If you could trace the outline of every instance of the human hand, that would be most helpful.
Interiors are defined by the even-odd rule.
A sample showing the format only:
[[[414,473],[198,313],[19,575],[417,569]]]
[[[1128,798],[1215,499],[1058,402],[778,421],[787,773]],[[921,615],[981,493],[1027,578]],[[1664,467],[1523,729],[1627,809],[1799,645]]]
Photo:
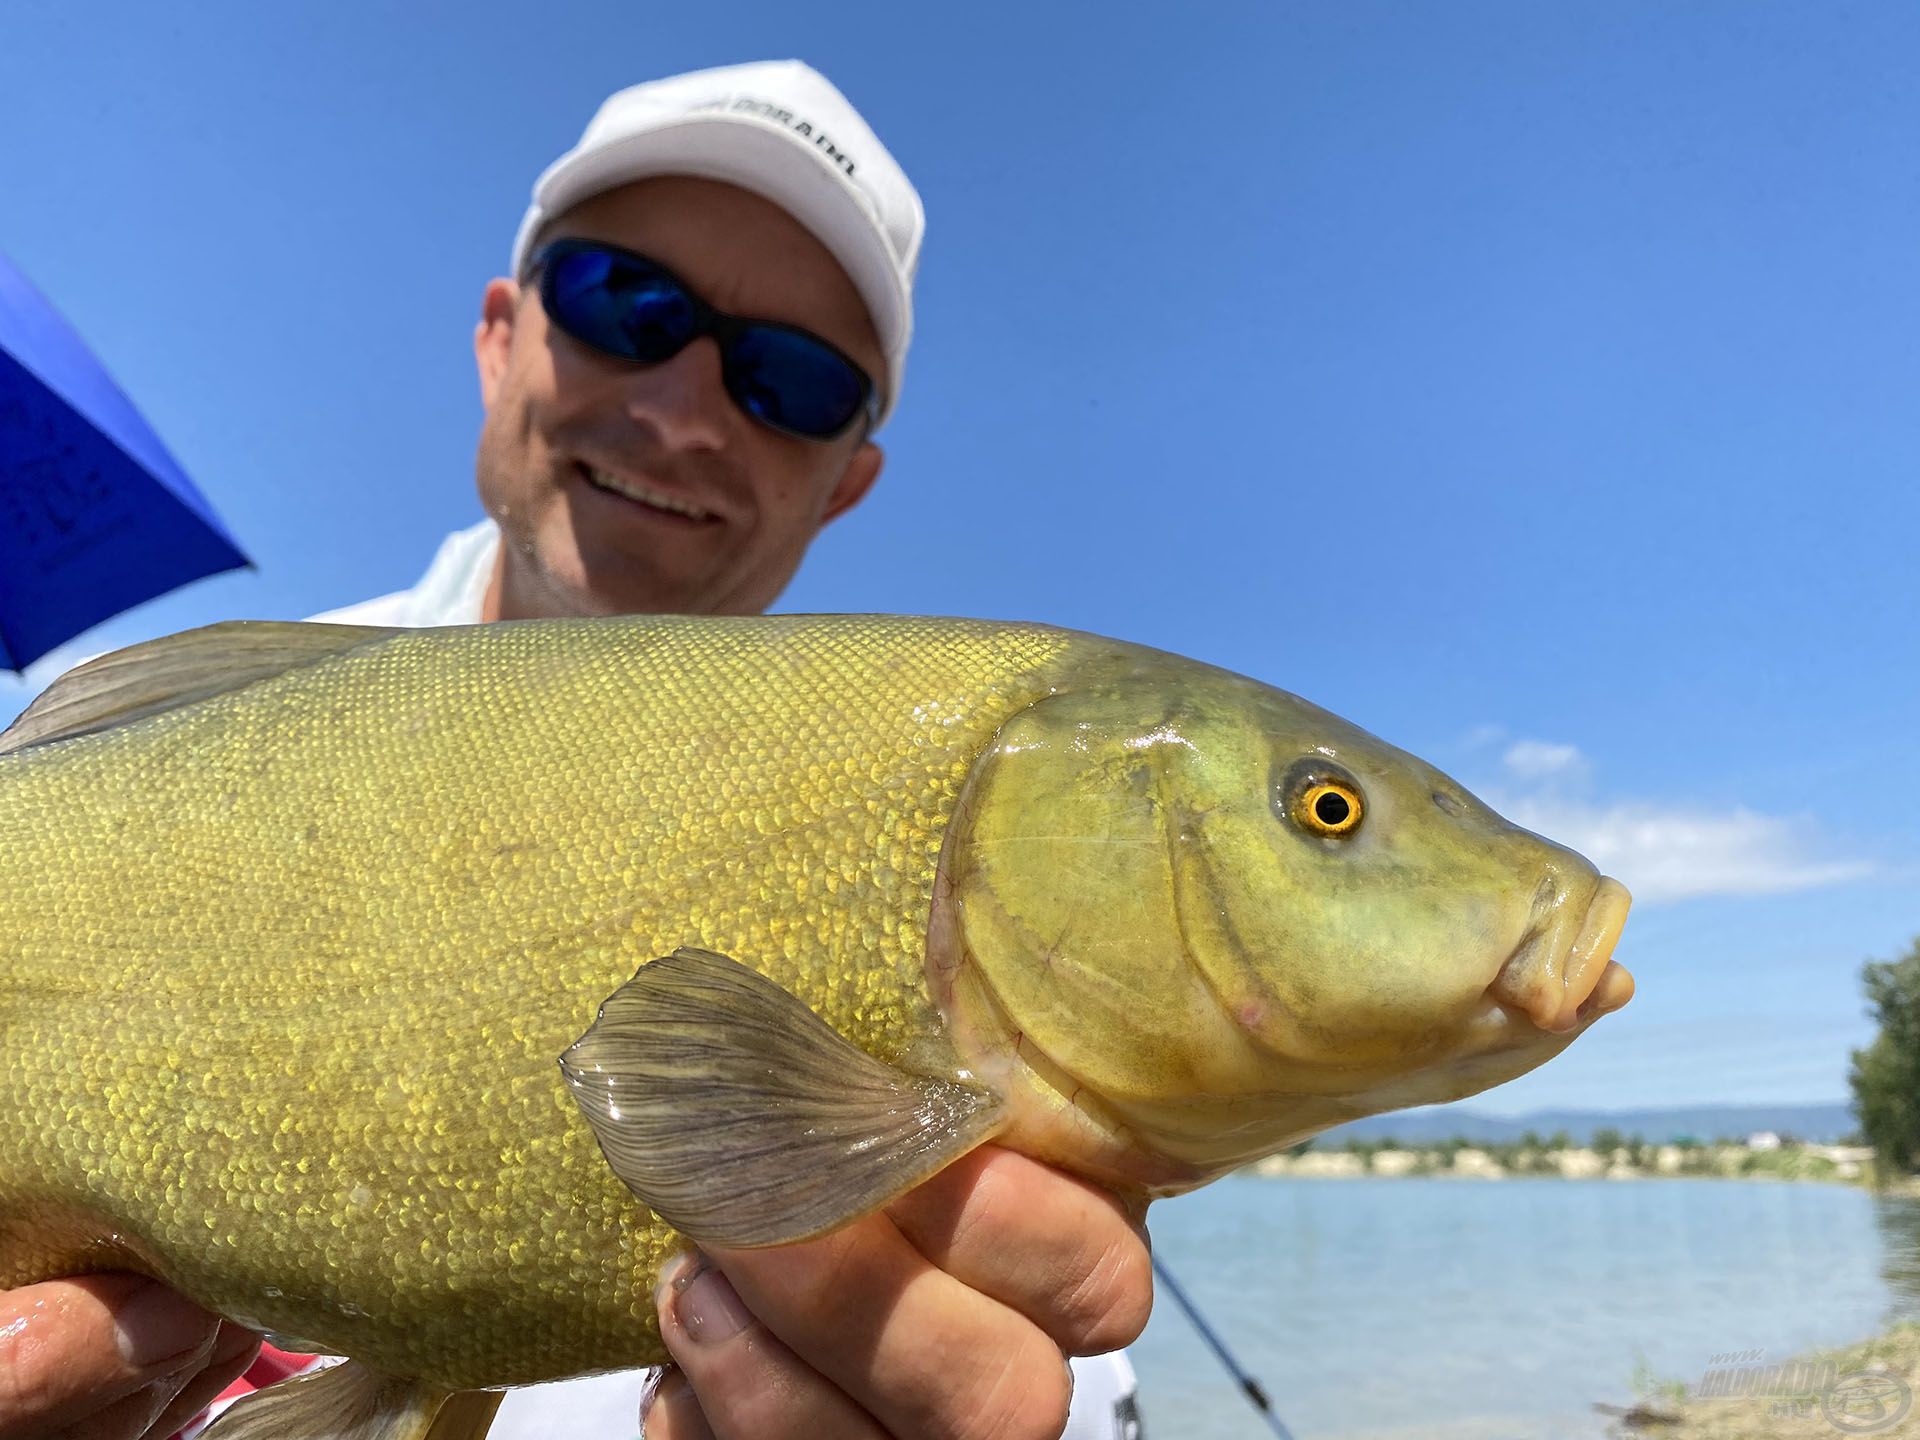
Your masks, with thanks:
[[[0,1293],[0,1440],[39,1440],[56,1436],[79,1440],[159,1440],[173,1434],[249,1366],[260,1342],[255,1334],[220,1320],[159,1283],[125,1273],[47,1282]]]
[[[663,1337],[675,1363],[644,1414],[645,1440],[969,1440],[1057,1440],[1066,1422],[1072,1387],[1064,1356],[1102,1353],[1133,1341],[1148,1319],[1152,1286],[1149,1250],[1141,1218],[1101,1188],[999,1147],[986,1145],[877,1214],[815,1241],[765,1250],[711,1250],[669,1273],[657,1299]]]

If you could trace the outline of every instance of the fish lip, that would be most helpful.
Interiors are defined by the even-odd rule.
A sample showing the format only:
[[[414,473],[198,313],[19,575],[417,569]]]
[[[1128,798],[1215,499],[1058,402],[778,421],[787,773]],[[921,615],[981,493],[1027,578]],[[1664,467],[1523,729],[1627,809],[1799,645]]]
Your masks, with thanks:
[[[704,499],[696,499],[676,488],[663,485],[653,480],[643,479],[624,468],[576,457],[574,463],[576,470],[592,488],[696,524],[709,524],[726,520],[726,515]],[[699,515],[690,515],[672,508],[675,504],[700,511]],[[603,484],[602,476],[620,482],[619,486]],[[648,497],[656,497],[669,503],[661,504]],[[628,493],[629,488],[641,494]]]
[[[1557,887],[1545,887],[1528,926],[1489,987],[1488,994],[1510,1011],[1516,1011],[1540,1030],[1558,1034],[1570,1033],[1627,1004],[1635,986],[1630,972],[1610,958],[1630,907],[1630,896],[1622,884],[1608,877],[1600,877],[1576,927],[1569,927],[1559,905],[1563,897]],[[1557,939],[1571,928],[1572,932],[1562,945]],[[1554,952],[1542,959],[1543,946]]]

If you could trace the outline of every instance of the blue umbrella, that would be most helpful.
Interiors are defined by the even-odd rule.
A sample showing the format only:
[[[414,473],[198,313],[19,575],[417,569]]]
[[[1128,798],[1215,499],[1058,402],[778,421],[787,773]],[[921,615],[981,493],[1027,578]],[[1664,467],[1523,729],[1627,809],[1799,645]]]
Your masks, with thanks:
[[[0,255],[0,669],[18,670],[67,639],[128,608],[205,576],[251,564],[193,484],[73,330],[8,261]]]

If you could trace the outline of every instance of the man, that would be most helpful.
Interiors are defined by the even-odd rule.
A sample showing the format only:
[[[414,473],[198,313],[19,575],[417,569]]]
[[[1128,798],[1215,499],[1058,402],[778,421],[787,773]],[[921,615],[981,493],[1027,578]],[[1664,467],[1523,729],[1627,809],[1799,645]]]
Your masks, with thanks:
[[[543,174],[515,245],[513,276],[487,286],[475,342],[485,413],[476,472],[489,522],[450,537],[417,587],[322,619],[419,625],[624,612],[757,613],[778,598],[819,528],[863,499],[883,467],[871,433],[897,402],[911,324],[911,286],[923,224],[913,187],[844,97],[809,68],[792,62],[707,71],[629,89],[607,100],[576,147]],[[1144,1232],[1113,1196],[1016,1155],[990,1148],[972,1155],[879,1214],[815,1243],[693,1257],[661,1286],[660,1327],[676,1363],[650,1400],[646,1440],[923,1440],[1057,1436],[1072,1404],[1072,1437],[1132,1437],[1131,1373],[1119,1357],[1070,1377],[1061,1356],[1109,1351],[1137,1335],[1151,1295]],[[100,1440],[169,1435],[251,1362],[253,1339],[148,1284],[97,1276],[0,1295],[0,1440],[22,1440],[70,1426]],[[631,1438],[643,1383],[638,1373],[520,1391],[507,1399],[493,1433],[500,1440]],[[262,1382],[295,1361],[268,1360],[249,1373]]]

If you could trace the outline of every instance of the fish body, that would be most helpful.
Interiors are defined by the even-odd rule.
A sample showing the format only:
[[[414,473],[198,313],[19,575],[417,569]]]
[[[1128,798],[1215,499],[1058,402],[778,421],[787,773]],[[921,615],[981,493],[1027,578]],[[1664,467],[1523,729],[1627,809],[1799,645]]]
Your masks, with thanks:
[[[1631,989],[1609,952],[1626,899],[1574,855],[1504,823],[1439,773],[1291,695],[1161,653],[1047,627],[892,617],[541,621],[413,633],[284,626],[218,626],[101,661],[90,692],[72,676],[15,726],[0,760],[0,1288],[93,1269],[138,1269],[230,1317],[446,1392],[523,1384],[662,1360],[651,1287],[684,1236],[792,1238],[882,1199],[989,1136],[1121,1187],[1172,1194],[1354,1114],[1467,1094],[1539,1064]],[[700,1180],[765,1064],[682,1125],[668,1100],[646,1137],[622,1132],[644,1083],[670,1098],[705,1083],[673,1039],[691,1027],[641,1013],[653,1081],[624,1069],[621,998],[682,973],[649,963],[689,947],[732,958],[740,972],[686,971],[754,1008],[790,996],[821,1022],[819,1066],[779,1050],[776,1068],[833,1091],[833,1044],[951,1104],[894,1107],[928,1142],[849,1143],[841,1160],[804,1166],[833,1180],[807,1218],[788,1213],[779,1184],[753,1231],[728,1193],[643,1205],[649,1168],[665,1161]],[[714,1045],[785,1021],[711,1026]],[[838,1187],[882,1150],[858,1195]]]

